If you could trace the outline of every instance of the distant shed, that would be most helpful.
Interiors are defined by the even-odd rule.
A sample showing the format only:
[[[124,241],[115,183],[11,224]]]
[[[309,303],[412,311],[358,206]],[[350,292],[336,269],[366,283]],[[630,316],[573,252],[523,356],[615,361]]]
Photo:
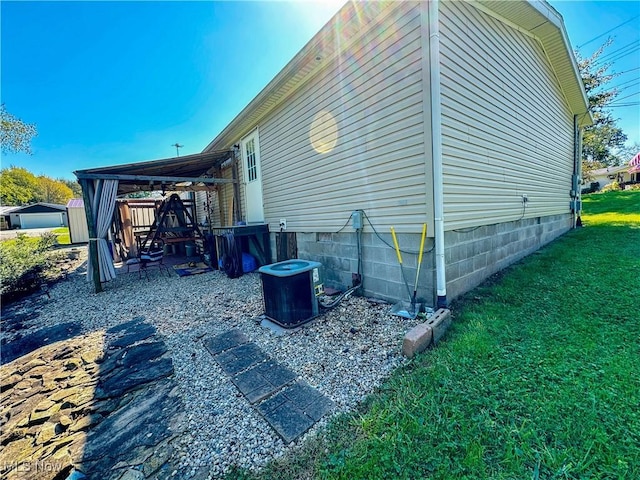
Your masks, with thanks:
[[[66,206],[69,225],[71,244],[80,243],[86,243],[89,239],[88,229],[83,200],[81,199],[70,199]]]

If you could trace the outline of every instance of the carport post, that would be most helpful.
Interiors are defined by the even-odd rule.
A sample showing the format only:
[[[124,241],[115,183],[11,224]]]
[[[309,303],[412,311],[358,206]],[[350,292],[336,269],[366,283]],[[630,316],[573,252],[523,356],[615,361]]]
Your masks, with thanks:
[[[96,231],[91,200],[92,181],[88,179],[79,179],[83,197],[84,207],[87,222],[89,238],[88,249],[88,261],[91,262],[92,268],[92,274],[95,291],[96,294],[103,290],[100,280],[99,262],[98,261]]]

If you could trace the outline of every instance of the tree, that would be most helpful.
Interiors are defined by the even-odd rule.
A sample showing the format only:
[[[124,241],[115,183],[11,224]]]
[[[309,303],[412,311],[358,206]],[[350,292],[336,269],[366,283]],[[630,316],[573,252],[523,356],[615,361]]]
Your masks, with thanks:
[[[80,184],[76,181],[61,178],[57,181],[64,183],[71,190],[73,194],[73,198],[82,198],[82,192]]]
[[[609,85],[617,75],[608,72],[613,63],[604,61],[603,54],[612,43],[612,39],[609,39],[588,58],[583,58],[577,50],[575,55],[588,99],[590,111],[594,119],[594,124],[585,128],[583,136],[583,155],[582,159],[583,171],[586,175],[597,166],[610,166],[617,165],[620,160],[614,152],[623,147],[627,137],[620,128],[618,128],[609,108],[619,93],[618,89]]]
[[[17,153],[22,152],[31,154],[31,139],[38,134],[34,124],[28,124],[6,111],[5,104],[0,104],[0,133],[1,149],[3,154],[12,153]]]
[[[618,150],[616,154],[620,161],[619,165],[620,164],[627,164],[634,156],[640,152],[640,142],[636,142],[631,145],[626,145]]]
[[[0,171],[0,198],[3,205],[14,205],[16,206],[40,202],[63,204],[75,196],[72,190],[64,181],[59,180],[55,180],[47,176],[42,175],[37,177],[25,168],[11,166]]]
[[[37,177],[24,168],[13,166],[0,170],[0,199],[3,205],[15,205],[17,206],[37,202],[40,196],[40,186]]]
[[[39,185],[39,201],[58,204],[66,204],[70,199],[74,197],[73,191],[64,183],[46,176],[40,176],[37,178]]]

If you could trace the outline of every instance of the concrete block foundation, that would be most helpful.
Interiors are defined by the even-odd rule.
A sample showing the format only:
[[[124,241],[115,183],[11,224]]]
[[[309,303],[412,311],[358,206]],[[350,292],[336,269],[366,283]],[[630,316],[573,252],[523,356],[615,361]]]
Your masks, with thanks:
[[[550,216],[530,218],[473,228],[445,232],[445,257],[448,301],[472,289],[493,274],[532,253],[569,230],[572,224],[571,214]],[[352,230],[339,233],[297,233],[298,257],[323,263],[323,282],[327,286],[344,290],[352,285],[352,274],[357,273],[358,265],[356,234]],[[392,302],[409,299],[390,233],[379,233],[379,237],[366,229],[362,234],[362,269],[364,295]],[[434,238],[427,238],[419,280],[417,294],[418,300],[428,306],[435,306],[435,267]],[[404,275],[412,293],[415,280],[420,234],[398,234],[398,242],[403,252]],[[271,246],[275,245],[275,234],[272,234]]]

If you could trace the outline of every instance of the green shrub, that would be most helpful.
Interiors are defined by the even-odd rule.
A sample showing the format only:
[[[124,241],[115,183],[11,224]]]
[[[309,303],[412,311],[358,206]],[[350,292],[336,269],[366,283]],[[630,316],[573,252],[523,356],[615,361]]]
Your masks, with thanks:
[[[599,192],[603,193],[611,191],[617,191],[621,190],[620,185],[617,181],[614,181],[609,184],[605,185]]]
[[[4,301],[11,301],[32,292],[40,286],[43,280],[43,273],[49,265],[48,250],[56,244],[56,236],[52,234],[45,234],[38,238],[31,238],[24,234],[18,234],[17,239],[0,242],[0,293]]]
[[[39,238],[39,247],[43,252],[58,244],[58,237],[55,233],[49,232],[44,232]]]

